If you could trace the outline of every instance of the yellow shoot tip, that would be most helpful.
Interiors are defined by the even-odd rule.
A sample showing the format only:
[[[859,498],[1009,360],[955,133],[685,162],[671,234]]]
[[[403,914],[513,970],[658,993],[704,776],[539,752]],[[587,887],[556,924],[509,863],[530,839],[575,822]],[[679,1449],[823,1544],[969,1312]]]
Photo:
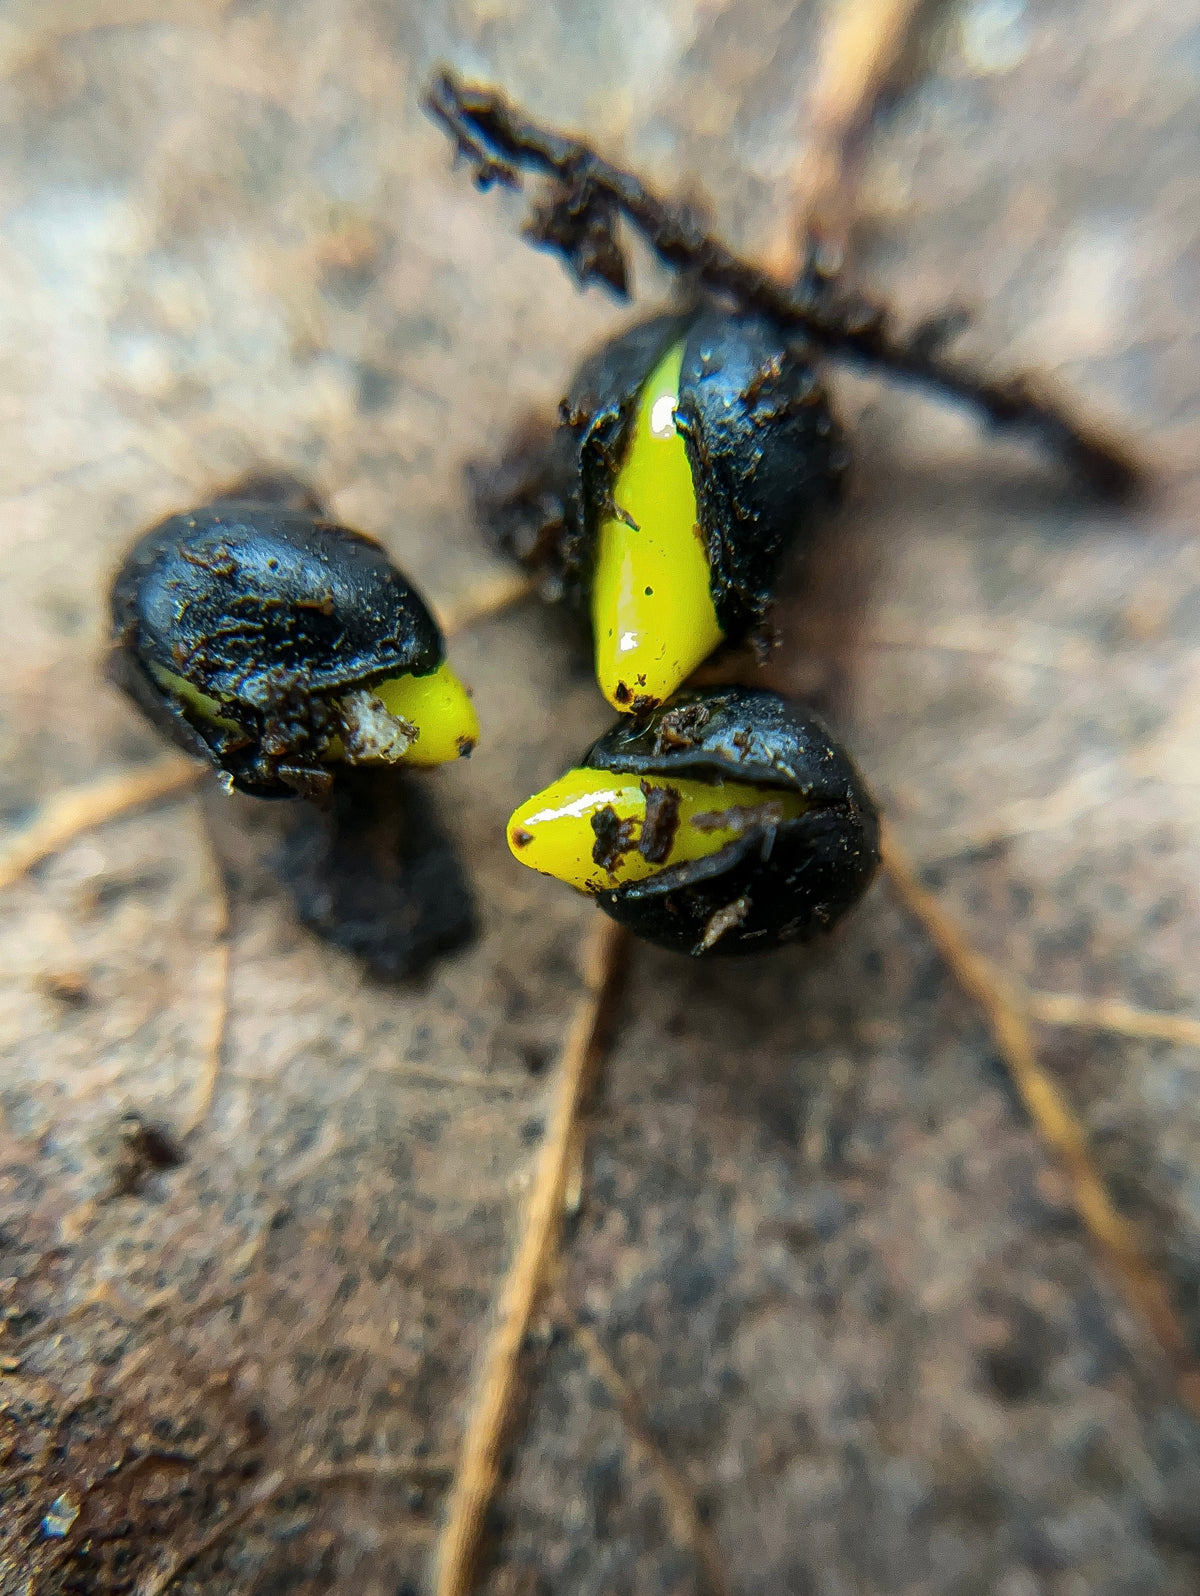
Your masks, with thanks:
[[[663,357],[643,388],[629,448],[614,485],[613,498],[622,515],[608,518],[599,529],[591,602],[596,677],[604,695],[618,710],[644,709],[665,700],[723,640],[711,594],[707,552],[700,534],[696,496],[686,448],[675,421],[683,346],[680,342]]]
[[[511,852],[522,864],[590,893],[640,880],[677,864],[713,855],[752,825],[795,818],[805,809],[803,797],[790,791],[727,781],[711,783],[695,779],[646,778],[581,768],[572,770],[516,808],[506,829]]]

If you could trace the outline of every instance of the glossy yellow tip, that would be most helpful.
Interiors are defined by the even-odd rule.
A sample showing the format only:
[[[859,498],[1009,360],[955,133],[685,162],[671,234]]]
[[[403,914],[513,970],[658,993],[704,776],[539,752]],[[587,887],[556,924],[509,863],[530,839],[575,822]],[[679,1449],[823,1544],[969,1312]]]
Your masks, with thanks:
[[[698,523],[697,501],[685,445],[674,421],[683,351],[682,342],[665,354],[643,389],[628,451],[614,484],[613,501],[633,525],[617,515],[606,520],[599,530],[591,603],[597,680],[604,695],[619,710],[648,707],[667,698],[723,640],[709,588],[710,570]]]
[[[752,825],[794,818],[804,811],[804,800],[794,792],[735,782],[647,779],[579,767],[518,807],[509,820],[507,834],[511,852],[521,863],[588,893],[643,879],[676,864],[712,855]]]
[[[474,706],[465,685],[444,662],[435,672],[425,676],[403,676],[386,681],[371,689],[390,713],[416,726],[419,734],[403,756],[403,763],[424,766],[431,766],[449,762],[470,753],[479,740],[480,728]]]

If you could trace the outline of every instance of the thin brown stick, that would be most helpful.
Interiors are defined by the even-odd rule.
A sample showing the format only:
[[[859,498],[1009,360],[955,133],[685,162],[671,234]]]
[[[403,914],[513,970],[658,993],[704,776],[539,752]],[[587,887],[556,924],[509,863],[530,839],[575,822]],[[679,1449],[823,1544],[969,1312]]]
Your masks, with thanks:
[[[536,580],[524,572],[504,571],[478,582],[459,600],[437,608],[439,623],[444,634],[449,637],[495,616],[519,603],[537,591]]]
[[[181,1139],[188,1139],[204,1124],[215,1100],[221,1073],[229,1009],[232,919],[229,893],[224,871],[211,830],[200,808],[201,827],[208,847],[212,880],[212,894],[215,907],[210,991],[212,995],[207,1030],[202,1049],[198,1088],[189,1118],[179,1134]]]
[[[783,207],[781,230],[765,252],[764,263],[783,282],[793,282],[808,263],[830,276],[842,271],[867,139],[883,96],[893,85],[909,49],[917,17],[927,9],[927,0],[842,0],[835,8],[822,42],[815,79],[806,108],[807,150],[794,168],[791,203]]]
[[[1083,997],[1072,994],[1034,992],[1027,999],[1028,1012],[1037,1021],[1047,1025],[1111,1033],[1128,1037],[1163,1041],[1186,1047],[1200,1047],[1200,1020],[1187,1016],[1142,1010],[1118,1000]]]
[[[622,217],[668,268],[688,275],[692,284],[766,317],[786,333],[804,334],[820,351],[969,404],[993,427],[1023,429],[1061,457],[1099,495],[1120,500],[1139,490],[1145,470],[1114,437],[1075,419],[1042,384],[1025,375],[1000,381],[944,356],[940,349],[953,325],[941,318],[899,338],[894,335],[885,307],[831,293],[814,294],[811,281],[788,287],[700,226],[693,212],[654,193],[636,174],[604,159],[589,144],[531,121],[494,89],[462,83],[443,71],[431,83],[425,103],[484,188],[499,183],[516,190],[527,171],[550,179],[544,202],[536,206],[524,229],[531,242],[559,252],[581,286],[601,280],[620,296],[628,294],[629,264],[618,226]]]
[[[586,1358],[591,1372],[603,1383],[618,1410],[633,1452],[645,1460],[657,1480],[675,1543],[691,1550],[699,1566],[706,1596],[726,1596],[728,1586],[716,1538],[701,1516],[691,1486],[657,1443],[639,1398],[617,1368],[593,1329],[571,1320],[566,1327]]]
[[[627,933],[608,918],[597,913],[584,953],[585,993],[574,1014],[562,1056],[550,1119],[540,1152],[511,1268],[500,1295],[494,1327],[485,1352],[477,1399],[469,1417],[437,1555],[434,1587],[436,1596],[469,1596],[479,1554],[486,1514],[498,1484],[500,1455],[513,1407],[522,1346],[551,1263],[558,1238],[578,1116],[603,1053],[609,1021],[621,981]]]
[[[913,863],[886,827],[882,844],[884,867],[899,898],[917,919],[964,992],[984,1011],[997,1047],[1025,1107],[1043,1141],[1062,1164],[1070,1179],[1076,1210],[1136,1315],[1153,1331],[1171,1368],[1178,1399],[1200,1418],[1200,1370],[1173,1305],[1169,1286],[1145,1255],[1134,1228],[1117,1212],[1091,1157],[1086,1134],[1068,1101],[1038,1061],[1022,991],[971,946],[966,934],[933,894],[920,885]]]
[[[205,1122],[214,1102],[220,1078],[228,1016],[231,957],[228,918],[228,898],[222,887],[223,926],[218,930],[212,953],[213,969],[210,985],[213,996],[206,1036],[202,1050],[199,1086],[191,1113],[180,1134],[182,1140],[192,1136]]]
[[[0,889],[13,884],[31,868],[85,832],[140,807],[183,791],[197,782],[203,773],[203,767],[188,759],[170,755],[154,763],[106,777],[59,794],[42,807],[31,823],[0,847]]]
[[[449,1467],[430,1460],[402,1459],[363,1459],[344,1464],[320,1466],[304,1473],[293,1475],[279,1469],[268,1475],[204,1535],[174,1557],[168,1567],[138,1587],[137,1596],[162,1596],[186,1570],[219,1545],[235,1530],[287,1491],[332,1484],[351,1484],[394,1479],[419,1479],[436,1482],[449,1474]]]

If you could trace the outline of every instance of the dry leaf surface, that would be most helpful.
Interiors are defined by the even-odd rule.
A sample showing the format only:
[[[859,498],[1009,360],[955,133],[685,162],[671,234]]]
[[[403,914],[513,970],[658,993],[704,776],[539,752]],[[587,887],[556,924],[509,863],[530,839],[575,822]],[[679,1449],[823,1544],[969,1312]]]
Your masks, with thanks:
[[[484,935],[415,990],[378,988],[296,926],[265,865],[278,816],[206,791],[83,835],[0,901],[0,1277],[0,1591],[143,1592],[257,1491],[263,1503],[179,1575],[179,1591],[422,1591],[476,1364],[545,1109],[546,1075],[573,1004],[587,906],[510,863],[498,830],[510,807],[559,771],[607,718],[566,628],[531,605],[463,635],[454,651],[488,732],[470,764],[430,776],[477,879]],[[590,1118],[586,1197],[530,1360],[530,1390],[498,1514],[489,1596],[687,1592],[1184,1595],[1200,1578],[1200,1432],[1165,1396],[1153,1347],[1119,1302],[995,1064],[987,1037],[917,930],[881,888],[827,950],[700,969],[638,951],[604,1091]],[[435,62],[502,83],[544,117],[583,128],[665,187],[704,195],[736,244],[761,244],[805,139],[805,86],[825,18],[819,5],[648,3],[597,8],[351,0],[11,7],[0,31],[0,518],[0,813],[14,827],[62,788],[155,756],[153,739],[98,677],[106,575],[134,530],[260,460],[304,472],[446,604],[498,569],[470,526],[460,474],[529,408],[554,404],[578,355],[622,314],[519,242],[512,198],[476,196],[417,104]],[[1192,4],[977,1],[939,9],[923,78],[878,132],[865,172],[855,267],[912,320],[960,301],[975,313],[963,344],[1001,368],[1044,367],[1141,444],[1158,468],[1154,502],[1120,514],[1080,504],[1045,464],[924,399],[851,375],[836,380],[858,435],[855,480],[806,590],[784,609],[774,678],[821,701],[854,747],[901,835],[982,948],[1031,985],[1196,1015],[1200,749],[1200,386],[1195,307],[1200,11]],[[1119,1202],[1138,1222],[1200,1345],[1200,1058],[1195,1049],[1046,1030],[1045,1055],[1083,1115]],[[123,1113],[183,1132],[201,1093],[219,924],[206,817],[232,887],[232,975],[223,1075],[181,1165],[111,1197]],[[716,1560],[687,1531],[707,1523]]]

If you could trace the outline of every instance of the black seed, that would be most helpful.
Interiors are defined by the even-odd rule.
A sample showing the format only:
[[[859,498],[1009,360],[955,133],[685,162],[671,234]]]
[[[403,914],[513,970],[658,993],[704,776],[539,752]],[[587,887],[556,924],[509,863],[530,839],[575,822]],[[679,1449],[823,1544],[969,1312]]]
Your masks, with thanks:
[[[687,316],[661,316],[638,324],[597,351],[580,369],[561,411],[561,427],[534,455],[527,435],[515,440],[511,458],[489,472],[475,471],[477,507],[504,550],[546,576],[567,600],[586,611],[599,530],[609,517],[623,514],[613,502],[615,483],[629,446],[646,380],[672,345],[683,344],[676,427],[685,442],[697,499],[698,531],[709,563],[711,593],[725,637],[735,640],[761,626],[785,555],[810,539],[825,511],[837,498],[847,451],[817,373],[814,353],[798,335],[783,343],[774,324],[757,316],[701,308]]]
[[[638,935],[675,951],[701,956],[757,951],[822,935],[861,898],[878,866],[878,816],[856,769],[820,723],[799,706],[770,691],[727,687],[680,693],[666,705],[643,717],[625,716],[583,756],[583,767],[640,778],[647,793],[669,789],[671,779],[735,779],[765,789],[763,806],[739,809],[735,816],[744,829],[714,854],[664,868],[646,878],[599,890],[598,905]],[[599,838],[604,831],[607,858],[629,848],[614,812],[593,822]],[[769,794],[790,792],[802,795],[806,808],[798,817],[786,819]],[[721,810],[714,791],[714,823],[727,823],[731,812]]]
[[[128,553],[113,583],[110,673],[154,723],[179,745],[208,759],[233,785],[262,796],[320,793],[330,785],[324,758],[330,737],[340,729],[331,702],[345,691],[403,674],[429,673],[444,657],[441,635],[426,605],[374,539],[328,521],[297,485],[262,478],[245,488],[263,497],[222,498],[187,514],[172,516],[143,535]],[[160,681],[164,669],[220,705],[222,726]]]

